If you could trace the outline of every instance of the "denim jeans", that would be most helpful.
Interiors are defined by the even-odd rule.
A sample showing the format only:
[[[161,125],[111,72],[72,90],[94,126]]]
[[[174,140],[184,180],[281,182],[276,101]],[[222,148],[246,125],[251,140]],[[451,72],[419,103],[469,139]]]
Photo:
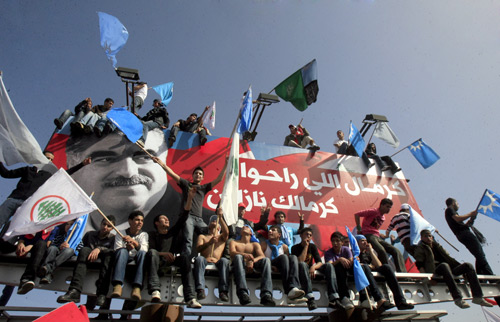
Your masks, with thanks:
[[[99,278],[96,282],[97,290],[95,295],[105,295],[108,293],[111,276],[110,264],[113,257],[113,251],[108,249],[103,251],[101,250],[97,258],[100,259],[101,263],[99,274]],[[70,289],[74,289],[81,292],[86,275],[87,270],[87,266],[90,262],[87,260],[89,255],[92,251],[92,249],[88,247],[83,247],[79,252],[75,268],[74,268],[72,280],[70,285]]]
[[[69,259],[74,255],[74,250],[68,247],[61,250],[56,246],[52,245],[48,247],[43,265],[47,267],[48,273],[52,273],[56,268]]]
[[[368,264],[361,264],[361,266],[369,282],[368,289],[370,293],[371,296],[373,296],[374,300],[378,302],[378,301],[382,299],[383,297],[377,285],[376,281]],[[367,298],[366,290],[364,289],[360,291],[359,292],[359,299],[361,302]]]
[[[271,261],[272,266],[276,267],[281,276],[283,289],[287,294],[291,289],[295,287],[299,288],[300,286],[298,267],[298,258],[294,255],[281,255]]]
[[[483,297],[483,293],[476,273],[471,263],[465,263],[461,264],[453,269],[450,268],[449,264],[445,263],[440,263],[442,264],[437,265],[435,270],[435,274],[442,276],[449,289],[453,299],[461,299],[462,297],[461,293],[452,275],[465,275],[470,285],[471,291],[473,297]]]
[[[329,301],[333,301],[337,299],[340,299],[339,293],[339,289],[337,283],[336,269],[334,267],[332,263],[325,263],[325,264],[321,266],[320,271],[324,274],[327,287],[328,297]],[[346,283],[346,287],[347,289],[347,285]]]
[[[266,294],[272,295],[272,285],[271,266],[271,262],[269,258],[263,258],[254,264],[254,269],[261,273],[261,298]],[[232,268],[238,296],[243,292],[249,293],[246,281],[244,257],[241,255],[235,255],[232,261]]]
[[[386,264],[384,264],[374,269],[374,270],[380,274],[385,278],[387,284],[391,290],[393,294],[396,305],[406,302],[404,295],[400,287],[396,277],[393,269],[390,265]]]
[[[193,273],[195,280],[196,290],[205,289],[205,271],[207,263],[207,259],[202,256],[197,256],[194,262],[194,269]],[[219,292],[228,292],[229,265],[229,260],[223,257],[215,263],[219,273],[219,280],[218,284]]]
[[[47,241],[43,240],[39,240],[38,242],[34,244],[30,251],[30,256],[29,261],[23,274],[21,278],[21,282],[34,281],[37,272],[40,267],[46,251],[47,247]]]
[[[199,234],[206,234],[208,231],[208,227],[201,217],[196,216],[190,214],[186,220],[183,230],[183,242],[182,247],[181,254],[187,256],[191,256],[192,251],[192,247],[194,235],[195,232]]]
[[[312,290],[312,285],[310,276],[309,271],[309,266],[306,262],[301,262],[297,265],[299,265],[299,278],[302,288],[305,292],[305,297],[308,299],[314,299],[314,296]]]
[[[17,208],[21,206],[24,201],[24,200],[12,198],[7,198],[0,206],[0,228],[9,221],[9,219],[13,216],[17,209]]]
[[[129,258],[129,251],[125,248],[121,248],[115,251],[115,262],[113,275],[112,280],[112,284],[115,285],[119,284],[123,285],[125,275],[125,271],[128,263],[134,260],[136,264],[136,270],[133,282],[134,286],[142,287],[143,283],[143,275],[144,261],[146,253],[145,251],[138,251],[134,258]]]
[[[150,249],[147,254],[146,258],[148,270],[148,290],[150,294],[154,291],[159,291],[161,286],[159,277],[158,272],[160,266],[167,265],[165,266],[172,265],[179,267],[183,286],[184,300],[185,298],[186,303],[195,297],[194,288],[194,282],[189,257],[182,255],[176,256],[174,262],[170,264],[166,263],[160,255],[158,251],[154,249]]]

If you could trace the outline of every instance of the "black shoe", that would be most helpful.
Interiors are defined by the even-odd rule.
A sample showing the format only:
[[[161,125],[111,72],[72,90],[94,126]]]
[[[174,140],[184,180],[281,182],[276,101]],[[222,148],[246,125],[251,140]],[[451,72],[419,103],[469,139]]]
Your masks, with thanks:
[[[312,299],[312,298],[308,300],[307,305],[309,311],[311,311],[317,309],[317,305],[314,299]]]
[[[206,136],[205,138],[200,139],[200,145],[203,146],[204,146],[207,141],[207,140]]]
[[[414,309],[414,305],[410,304],[406,302],[403,302],[397,305],[397,307],[398,310],[409,310]]]
[[[390,300],[386,300],[382,305],[381,309],[385,311],[386,310],[387,310],[391,309],[395,307],[396,306],[389,301]]]
[[[34,288],[35,284],[33,281],[29,281],[22,281],[18,288],[17,294],[22,295],[26,294]]]
[[[260,304],[261,304],[265,306],[272,307],[276,306],[276,304],[273,299],[271,295],[269,294],[265,294],[261,299]]]
[[[106,301],[106,295],[101,294],[97,296],[96,305],[100,307],[104,305]]]
[[[197,295],[197,297],[196,295],[197,300],[202,300],[206,298],[205,291],[202,289],[200,289],[196,291]]]
[[[48,270],[46,266],[42,266],[38,269],[37,276],[40,278],[42,278],[46,276],[48,272]]]
[[[170,147],[175,143],[176,139],[173,137],[169,137],[168,140],[168,147]]]
[[[220,292],[219,295],[220,300],[224,302],[228,302],[229,300],[227,292]]]
[[[42,284],[49,284],[51,283],[53,279],[53,275],[50,273],[48,273],[45,277],[41,278],[40,283],[40,284],[44,285]]]
[[[80,292],[74,289],[70,289],[67,293],[58,297],[57,300],[58,303],[65,303],[70,302],[79,303],[80,301]]]
[[[55,118],[57,119],[54,119],[54,123],[55,125],[58,129],[62,129],[63,123],[59,118]]]
[[[86,135],[87,133],[87,135],[92,133],[93,132],[93,128],[92,127],[88,125],[84,125],[84,126],[83,130]]]
[[[103,131],[103,134],[108,134],[114,131],[113,130],[113,129],[110,124],[109,121],[105,124]]]
[[[102,131],[99,127],[95,126],[94,128],[94,132],[95,134],[98,138],[102,137]]]
[[[243,292],[238,296],[240,304],[243,306],[251,303],[251,300],[249,296],[246,292]]]

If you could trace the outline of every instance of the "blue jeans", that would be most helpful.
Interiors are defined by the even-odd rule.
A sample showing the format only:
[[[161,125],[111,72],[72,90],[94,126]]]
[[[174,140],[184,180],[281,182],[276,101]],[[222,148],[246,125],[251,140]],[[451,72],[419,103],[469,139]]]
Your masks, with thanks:
[[[304,262],[300,262],[299,264],[298,262],[299,268],[299,277],[302,288],[305,292],[305,297],[308,299],[314,299],[314,296],[312,290],[312,285],[310,276],[309,271],[309,266],[308,264]]]
[[[194,262],[194,274],[196,289],[199,290],[205,288],[205,271],[207,263],[207,259],[202,256],[197,256]],[[223,257],[219,260],[215,264],[219,272],[219,280],[218,284],[219,292],[228,292],[229,265],[229,260]]]
[[[324,274],[327,287],[328,297],[329,301],[333,301],[339,299],[340,299],[338,286],[337,285],[337,280],[336,271],[332,263],[325,263],[321,268],[321,272]],[[347,286],[346,284],[346,288],[347,290]]]
[[[271,261],[272,266],[277,267],[278,271],[281,276],[283,289],[287,294],[293,287],[299,288],[300,286],[299,276],[298,261],[297,256],[293,255],[281,255]]]
[[[125,271],[128,263],[134,260],[136,263],[136,269],[135,276],[133,281],[133,285],[142,288],[143,282],[143,275],[144,261],[146,253],[145,251],[138,251],[134,258],[129,258],[129,251],[125,248],[121,248],[115,251],[115,265],[112,280],[112,285],[116,285],[118,284],[123,285],[125,275]]]
[[[43,266],[46,266],[48,273],[52,273],[56,268],[69,259],[74,255],[74,250],[71,248],[65,248],[60,250],[58,246],[51,245],[47,248],[45,259]]]
[[[166,265],[166,266],[173,265],[179,267],[183,286],[183,290],[185,302],[188,302],[195,297],[194,288],[194,282],[189,257],[182,255],[176,256],[173,263],[166,263],[156,249],[150,249],[147,254],[146,258],[149,276],[148,279],[148,290],[150,294],[154,291],[159,291],[161,286],[158,271],[160,267]]]
[[[263,258],[254,264],[254,269],[261,273],[261,298],[267,294],[272,295],[272,285],[271,266],[271,262],[269,258]],[[237,290],[237,295],[240,296],[240,294],[244,292],[249,293],[246,281],[245,268],[244,259],[242,255],[235,255],[232,261],[233,274]]]
[[[7,198],[0,206],[0,228],[9,221],[9,219],[13,216],[17,209],[17,208],[21,206],[24,201],[24,200],[12,198]]]
[[[188,215],[183,230],[183,243],[181,249],[181,254],[187,256],[191,256],[194,233],[201,234],[206,234],[208,231],[208,227],[201,217],[196,216],[192,215]]]

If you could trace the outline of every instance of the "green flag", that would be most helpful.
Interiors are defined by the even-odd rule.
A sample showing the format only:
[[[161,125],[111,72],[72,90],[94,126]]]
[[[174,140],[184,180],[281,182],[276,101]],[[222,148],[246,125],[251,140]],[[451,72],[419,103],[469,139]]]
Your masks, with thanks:
[[[290,76],[278,85],[275,87],[275,91],[278,96],[284,100],[292,103],[299,111],[303,111],[308,108],[309,105],[316,101],[318,91],[317,78],[317,73],[316,60],[314,60],[309,63]]]

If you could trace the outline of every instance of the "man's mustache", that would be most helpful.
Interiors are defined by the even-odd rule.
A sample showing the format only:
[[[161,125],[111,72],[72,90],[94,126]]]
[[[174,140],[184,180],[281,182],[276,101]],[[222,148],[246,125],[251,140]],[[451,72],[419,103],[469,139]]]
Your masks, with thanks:
[[[130,186],[131,186],[139,184],[143,184],[147,186],[149,188],[151,188],[153,181],[150,177],[145,176],[145,175],[138,174],[136,175],[131,176],[133,177],[128,178],[121,176],[112,179],[104,183],[104,186],[107,187]]]

